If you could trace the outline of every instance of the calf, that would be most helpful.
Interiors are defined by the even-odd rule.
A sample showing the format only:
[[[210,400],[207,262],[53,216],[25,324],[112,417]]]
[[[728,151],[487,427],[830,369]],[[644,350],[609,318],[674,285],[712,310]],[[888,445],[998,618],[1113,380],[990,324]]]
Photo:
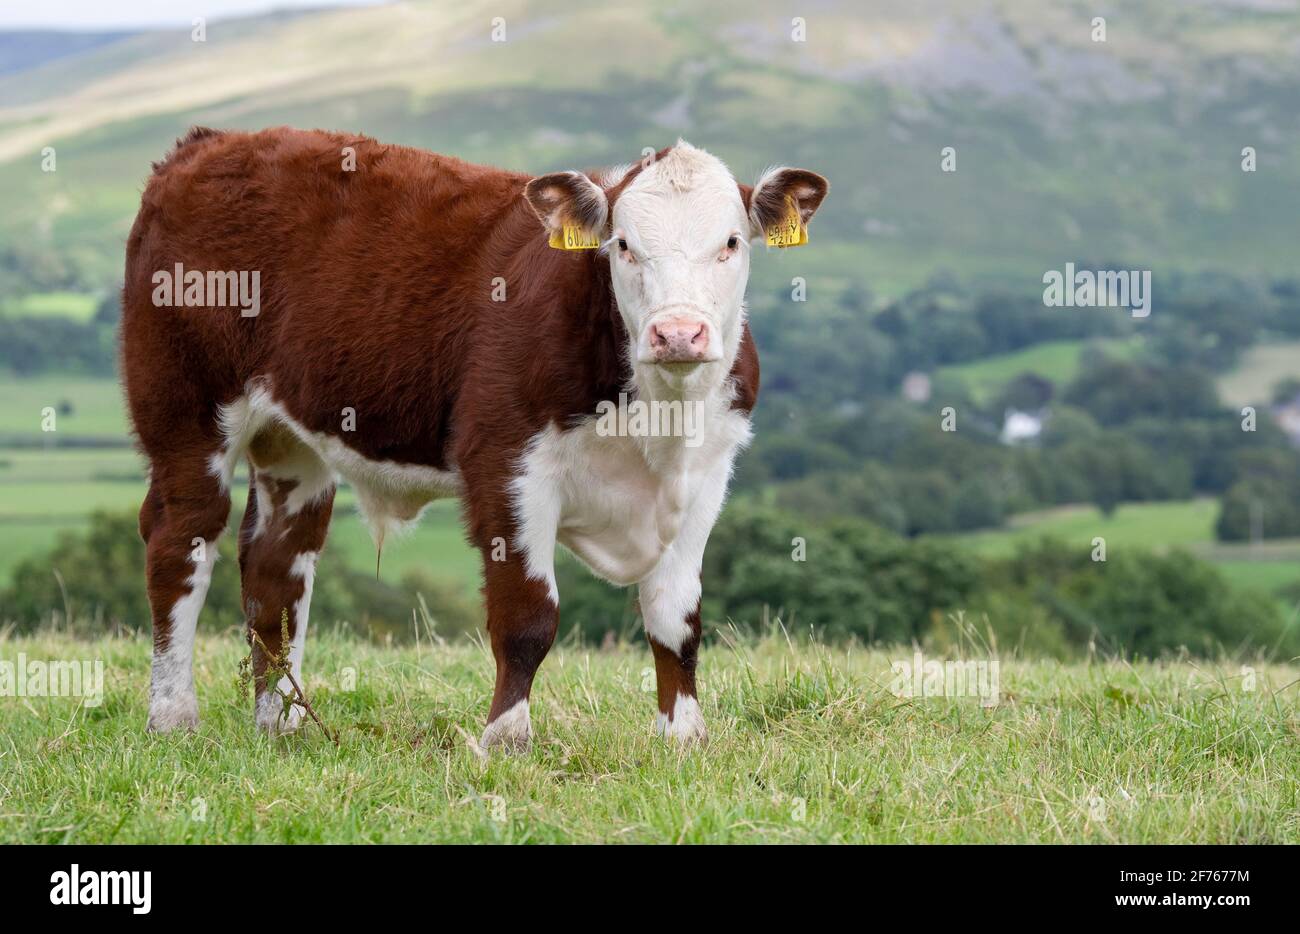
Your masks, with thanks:
[[[559,598],[552,565],[559,542],[598,575],[618,585],[635,584],[657,671],[659,733],[685,741],[705,735],[695,685],[703,550],[724,499],[735,455],[748,439],[760,368],[743,309],[752,242],[799,243],[828,188],[820,175],[788,167],[767,171],[753,187],[738,184],[720,160],[682,141],[641,163],[599,173],[565,172],[532,177],[353,136],[279,128],[252,134],[195,129],[153,170],[128,240],[122,323],[123,373],[131,418],[150,467],[150,486],[139,516],[155,635],[148,729],[194,728],[199,718],[191,668],[195,629],[230,506],[231,477],[241,458],[249,462],[250,490],[239,538],[239,563],[253,649],[256,723],[271,733],[295,728],[301,714],[266,685],[267,652],[282,655],[280,614],[288,612],[290,670],[300,677],[315,564],[325,540],[337,482],[348,481],[376,541],[413,520],[436,497],[460,497],[470,540],[482,553],[488,626],[497,679],[482,745],[524,749],[530,740],[529,695],[534,675],[557,634]],[[663,414],[678,413],[677,430],[659,431]]]

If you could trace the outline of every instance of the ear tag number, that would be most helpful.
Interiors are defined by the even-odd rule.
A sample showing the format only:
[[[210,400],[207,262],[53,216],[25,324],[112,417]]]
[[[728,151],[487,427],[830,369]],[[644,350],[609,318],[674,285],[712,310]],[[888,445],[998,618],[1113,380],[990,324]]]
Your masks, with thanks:
[[[807,227],[803,224],[796,204],[790,196],[786,196],[787,216],[779,222],[769,227],[766,232],[766,244],[771,247],[785,248],[806,245],[808,241]]]
[[[552,248],[564,250],[575,250],[598,249],[601,241],[595,232],[588,231],[576,224],[565,223],[562,229],[551,233],[548,242]]]

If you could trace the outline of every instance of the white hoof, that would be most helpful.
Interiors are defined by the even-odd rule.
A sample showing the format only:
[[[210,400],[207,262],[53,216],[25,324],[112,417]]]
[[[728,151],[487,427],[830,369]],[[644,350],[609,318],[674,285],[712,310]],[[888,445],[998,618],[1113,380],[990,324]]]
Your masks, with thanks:
[[[530,745],[531,727],[530,723],[529,702],[525,699],[518,702],[487,725],[479,742],[480,747],[485,750],[498,749],[510,753],[526,752]]]
[[[156,733],[166,733],[178,730],[195,731],[199,724],[199,715],[197,699],[192,691],[162,698],[152,697],[146,731]]]
[[[284,703],[279,693],[267,692],[258,698],[255,711],[256,726],[271,736],[277,736],[295,732],[300,727],[304,710],[296,704],[290,705],[288,711],[284,712]]]
[[[657,734],[683,745],[704,742],[707,738],[707,732],[701,710],[696,698],[678,693],[671,714],[658,713],[656,724]]]

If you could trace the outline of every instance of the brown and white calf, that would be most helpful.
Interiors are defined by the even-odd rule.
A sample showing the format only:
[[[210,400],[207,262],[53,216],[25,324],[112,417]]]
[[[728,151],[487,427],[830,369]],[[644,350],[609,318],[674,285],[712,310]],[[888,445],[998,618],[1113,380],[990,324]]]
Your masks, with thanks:
[[[682,141],[638,164],[600,173],[567,172],[531,177],[360,137],[280,128],[252,134],[195,129],[153,170],[127,246],[122,333],[123,372],[133,425],[150,467],[150,488],[140,513],[154,634],[149,729],[194,728],[199,718],[191,668],[195,629],[230,506],[230,483],[238,461],[248,459],[251,486],[238,543],[242,589],[252,628],[272,653],[281,653],[281,611],[288,610],[292,670],[302,664],[315,563],[324,543],[338,479],[348,482],[376,539],[412,521],[436,497],[460,497],[470,540],[482,552],[488,628],[498,670],[483,745],[527,746],[531,681],[557,633],[560,605],[552,567],[558,542],[600,576],[619,585],[635,584],[657,671],[659,732],[684,740],[705,734],[695,689],[703,550],[723,502],[735,455],[748,439],[760,372],[743,305],[752,244],[784,222],[802,231],[828,190],[823,177],[783,167],[741,186],[720,160]],[[694,432],[611,431],[599,417],[623,400],[689,405]],[[265,686],[266,657],[254,647],[255,721],[271,733],[294,728],[300,717]],[[550,242],[576,233],[600,249],[556,249]]]

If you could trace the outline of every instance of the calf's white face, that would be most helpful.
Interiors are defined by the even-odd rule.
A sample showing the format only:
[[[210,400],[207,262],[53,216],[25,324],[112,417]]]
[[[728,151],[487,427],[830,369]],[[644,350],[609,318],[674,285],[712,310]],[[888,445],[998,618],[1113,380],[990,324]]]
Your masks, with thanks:
[[[819,206],[829,186],[820,175],[800,169],[780,168],[767,171],[753,188],[739,185],[720,159],[681,141],[637,172],[615,171],[596,181],[579,172],[557,173],[532,180],[525,195],[547,229],[554,232],[573,222],[602,236],[610,265],[612,286],[629,340],[629,360],[637,371],[653,370],[661,382],[674,385],[721,383],[736,359],[743,331],[743,305],[753,241],[796,209],[805,225]]]
[[[695,148],[680,143],[664,157],[639,173],[615,201],[608,249],[613,289],[630,339],[633,364],[671,367],[685,372],[703,363],[726,363],[729,370],[740,342],[743,300],[749,272],[750,225],[736,180],[719,160]]]

